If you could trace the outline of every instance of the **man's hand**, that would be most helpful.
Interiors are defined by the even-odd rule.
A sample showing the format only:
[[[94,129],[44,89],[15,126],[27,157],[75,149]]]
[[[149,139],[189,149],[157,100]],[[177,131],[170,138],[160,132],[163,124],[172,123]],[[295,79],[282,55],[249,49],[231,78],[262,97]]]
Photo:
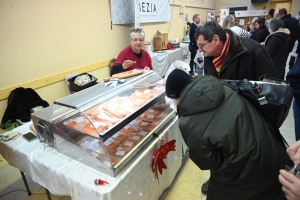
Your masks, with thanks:
[[[126,69],[132,66],[132,65],[136,63],[136,61],[129,60],[125,60],[122,65],[123,69]]]
[[[290,158],[293,162],[295,165],[299,165],[300,163],[300,140],[298,140],[298,141],[291,145],[287,150],[287,152]],[[300,189],[299,190],[300,192]]]
[[[280,170],[279,179],[279,180],[282,185],[282,189],[285,194],[286,198],[289,200],[299,200],[300,198],[300,179],[298,178],[294,175],[284,170]]]
[[[145,67],[144,68],[144,69],[149,70],[151,69],[147,66]]]

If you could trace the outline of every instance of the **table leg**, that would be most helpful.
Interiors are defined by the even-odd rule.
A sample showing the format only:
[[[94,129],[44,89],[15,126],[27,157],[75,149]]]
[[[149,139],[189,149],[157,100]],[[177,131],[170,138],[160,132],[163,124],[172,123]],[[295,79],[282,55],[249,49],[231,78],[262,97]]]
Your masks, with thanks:
[[[48,189],[45,188],[46,193],[47,197],[48,200],[51,200],[51,197]]]
[[[23,172],[21,171],[20,171],[22,178],[26,188],[28,195],[29,197],[31,195],[31,191],[30,190],[25,176]]]

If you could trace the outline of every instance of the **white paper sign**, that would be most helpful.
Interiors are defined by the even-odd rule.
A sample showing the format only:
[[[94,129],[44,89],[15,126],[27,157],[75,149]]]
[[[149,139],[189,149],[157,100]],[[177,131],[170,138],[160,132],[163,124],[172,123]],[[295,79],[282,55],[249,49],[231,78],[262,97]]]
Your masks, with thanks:
[[[110,0],[111,7],[111,18],[112,24],[126,24],[135,23],[135,26],[139,26],[138,23],[157,22],[162,22],[171,21],[170,2],[167,0],[116,0]],[[136,8],[137,10],[137,7],[140,17],[138,21]]]
[[[239,21],[239,25],[244,25],[244,19],[240,19]]]

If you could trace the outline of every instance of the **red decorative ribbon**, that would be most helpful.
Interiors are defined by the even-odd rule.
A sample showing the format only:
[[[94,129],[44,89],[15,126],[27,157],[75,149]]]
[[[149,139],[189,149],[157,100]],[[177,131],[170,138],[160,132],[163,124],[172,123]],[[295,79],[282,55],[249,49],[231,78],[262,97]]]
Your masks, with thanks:
[[[176,141],[175,139],[163,144],[162,143],[160,149],[157,151],[153,160],[152,167],[152,172],[156,174],[155,175],[159,182],[157,170],[159,171],[162,176],[162,171],[163,169],[167,169],[167,167],[163,160],[164,159],[166,158],[168,153],[171,151],[175,151],[176,149],[176,144],[175,146]]]
[[[94,185],[98,185],[109,184],[109,183],[103,180],[99,179],[95,179],[94,183],[96,184]]]

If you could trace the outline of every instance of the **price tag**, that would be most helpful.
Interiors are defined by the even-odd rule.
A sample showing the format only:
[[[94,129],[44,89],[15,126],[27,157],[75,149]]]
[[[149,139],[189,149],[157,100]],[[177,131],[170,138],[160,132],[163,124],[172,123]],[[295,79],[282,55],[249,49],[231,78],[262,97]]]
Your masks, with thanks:
[[[139,135],[145,136],[147,133],[148,132],[142,131],[141,132],[140,130]]]
[[[125,151],[123,150],[118,150],[116,153],[116,155],[124,155]]]
[[[108,167],[112,166],[110,165],[112,164],[108,161],[105,161],[104,164]]]
[[[153,119],[154,117],[154,115],[148,115],[147,118],[149,119]]]
[[[84,119],[81,117],[77,117],[74,121],[77,123],[79,123],[83,121]]]
[[[142,122],[141,125],[143,126],[147,126],[149,124],[146,122]]]
[[[90,125],[91,128],[94,128],[95,127],[97,130],[99,126],[105,126],[106,124],[102,122],[93,122],[93,125]],[[94,124],[94,127],[93,126]]]
[[[133,142],[127,141],[123,144],[126,146],[132,146]]]
[[[140,138],[140,136],[133,136],[132,139],[137,140],[141,139]]]
[[[108,146],[108,145],[112,144],[112,141],[108,141],[108,140],[104,142],[104,145]]]

